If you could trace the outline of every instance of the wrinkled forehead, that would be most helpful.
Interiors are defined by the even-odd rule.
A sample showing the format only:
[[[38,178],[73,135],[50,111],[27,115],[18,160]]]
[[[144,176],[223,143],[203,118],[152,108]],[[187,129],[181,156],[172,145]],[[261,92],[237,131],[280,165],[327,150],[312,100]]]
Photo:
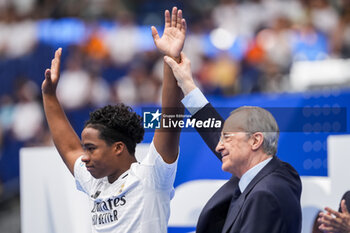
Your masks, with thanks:
[[[240,111],[230,115],[225,121],[222,131],[223,133],[226,132],[245,132],[247,128],[247,121],[248,113],[245,111]]]

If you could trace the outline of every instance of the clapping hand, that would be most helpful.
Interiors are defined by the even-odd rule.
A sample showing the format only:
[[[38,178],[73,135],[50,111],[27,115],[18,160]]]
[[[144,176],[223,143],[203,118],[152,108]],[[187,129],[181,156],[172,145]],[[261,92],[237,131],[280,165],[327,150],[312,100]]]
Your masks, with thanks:
[[[342,213],[336,211],[330,208],[326,207],[325,210],[328,212],[326,213],[321,212],[319,215],[318,222],[322,224],[319,227],[319,229],[325,232],[330,233],[336,232],[339,233],[349,233],[350,231],[350,213],[349,213],[345,203],[345,200],[341,200],[341,205]]]

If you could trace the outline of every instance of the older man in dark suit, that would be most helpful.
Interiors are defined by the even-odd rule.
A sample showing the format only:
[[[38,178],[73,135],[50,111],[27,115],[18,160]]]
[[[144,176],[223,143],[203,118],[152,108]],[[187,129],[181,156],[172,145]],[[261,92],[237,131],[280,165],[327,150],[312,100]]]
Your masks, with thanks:
[[[201,135],[208,145],[222,161],[222,169],[233,174],[232,178],[219,189],[208,202],[202,211],[197,224],[197,233],[211,232],[234,233],[297,233],[301,231],[301,208],[300,204],[301,186],[300,177],[292,166],[278,159],[276,155],[279,132],[278,126],[273,116],[267,111],[258,107],[241,107],[232,112],[220,131],[199,131]],[[183,102],[197,120],[205,120],[211,118],[222,119],[196,86],[193,81],[189,61],[183,53],[179,64],[169,57],[165,57],[165,61],[169,64],[173,71],[178,83],[185,95]]]

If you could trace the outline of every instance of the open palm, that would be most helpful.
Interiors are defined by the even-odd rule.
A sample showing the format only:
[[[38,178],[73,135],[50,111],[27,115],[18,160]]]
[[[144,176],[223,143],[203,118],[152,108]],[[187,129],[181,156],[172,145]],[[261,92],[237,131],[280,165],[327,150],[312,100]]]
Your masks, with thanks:
[[[174,7],[172,10],[172,14],[170,18],[170,13],[167,9],[165,12],[165,26],[164,31],[162,37],[160,37],[155,27],[152,25],[152,34],[155,44],[159,51],[168,56],[176,58],[180,57],[180,53],[184,45],[185,36],[186,32],[186,21],[182,17],[182,11]]]
[[[51,67],[50,69],[46,69],[45,74],[45,79],[42,84],[42,92],[45,94],[54,95],[56,92],[56,90],[59,78],[60,72],[60,63],[62,51],[62,49],[60,48],[56,50],[54,59],[51,62]]]

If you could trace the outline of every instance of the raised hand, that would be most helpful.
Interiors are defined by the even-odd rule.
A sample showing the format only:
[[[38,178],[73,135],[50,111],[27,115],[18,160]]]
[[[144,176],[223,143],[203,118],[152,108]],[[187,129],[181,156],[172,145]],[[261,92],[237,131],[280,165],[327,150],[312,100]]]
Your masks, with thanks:
[[[54,95],[56,94],[56,90],[59,79],[60,73],[60,65],[62,50],[62,48],[60,48],[55,51],[55,55],[54,59],[52,59],[51,63],[51,67],[50,69],[46,69],[45,74],[45,79],[42,84],[42,90],[43,94]]]
[[[167,9],[165,12],[165,26],[164,31],[162,37],[159,36],[157,29],[153,26],[151,27],[153,39],[155,44],[159,51],[168,56],[175,58],[179,58],[181,52],[184,45],[185,36],[187,27],[185,19],[182,18],[182,11],[177,9],[176,7],[173,7],[171,16],[170,18],[170,13]]]
[[[183,52],[181,52],[181,56],[180,63],[178,63],[173,59],[168,56],[164,56],[164,61],[170,66],[177,81],[178,86],[182,89],[182,90],[185,96],[186,95],[194,89],[196,88],[196,86],[193,80],[190,61]]]

